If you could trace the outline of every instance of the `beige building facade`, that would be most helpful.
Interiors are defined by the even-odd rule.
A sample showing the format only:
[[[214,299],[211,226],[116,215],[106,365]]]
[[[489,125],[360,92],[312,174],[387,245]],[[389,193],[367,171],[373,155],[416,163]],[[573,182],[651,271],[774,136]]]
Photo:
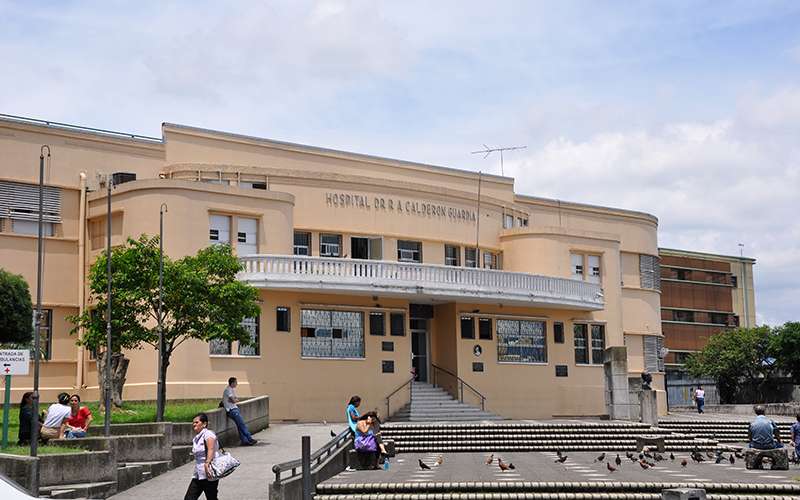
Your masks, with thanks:
[[[387,397],[411,378],[450,385],[457,376],[484,396],[487,410],[509,418],[542,418],[609,414],[613,383],[603,363],[606,347],[626,347],[628,376],[653,371],[661,412],[666,410],[663,373],[657,218],[643,213],[517,194],[509,178],[164,123],[161,138],[149,138],[10,117],[0,118],[0,267],[25,276],[35,297],[38,163],[41,145],[48,144],[43,306],[47,311],[41,381],[44,401],[61,391],[78,392],[90,400],[98,397],[95,361],[75,343],[67,317],[88,307],[85,273],[106,244],[106,177],[119,173],[112,195],[112,245],[142,234],[159,234],[159,206],[166,204],[164,249],[174,259],[213,244],[230,244],[243,264],[239,279],[260,288],[261,316],[245,320],[254,337],[255,347],[191,341],[175,352],[168,374],[168,398],[219,397],[229,375],[238,377],[243,395],[270,395],[272,419],[343,420],[343,407],[351,395],[360,394],[367,407],[387,412]],[[155,398],[156,352],[147,348],[126,353],[131,360],[124,396],[129,400]],[[388,400],[390,414],[407,401],[403,389]],[[29,376],[14,381],[15,396],[33,385]]]

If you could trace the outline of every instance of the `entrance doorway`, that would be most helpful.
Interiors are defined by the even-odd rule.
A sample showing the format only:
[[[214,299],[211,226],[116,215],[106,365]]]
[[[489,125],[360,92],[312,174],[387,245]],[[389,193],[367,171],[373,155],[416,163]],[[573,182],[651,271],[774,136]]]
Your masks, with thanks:
[[[372,260],[382,260],[382,237],[372,237],[374,238],[364,237],[351,237],[351,258],[355,259]]]
[[[410,327],[412,347],[412,365],[417,375],[417,381],[422,382],[428,382],[429,365],[428,346],[428,320],[424,319],[412,319],[410,321]]]

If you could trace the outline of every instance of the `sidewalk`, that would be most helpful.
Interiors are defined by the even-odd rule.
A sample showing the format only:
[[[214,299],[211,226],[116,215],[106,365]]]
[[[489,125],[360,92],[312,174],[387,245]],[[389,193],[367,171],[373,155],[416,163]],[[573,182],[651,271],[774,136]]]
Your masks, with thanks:
[[[330,440],[330,431],[341,432],[346,427],[344,423],[310,423],[306,424],[271,424],[269,428],[254,435],[259,441],[257,445],[250,447],[232,447],[228,451],[241,461],[241,466],[230,476],[220,481],[219,494],[220,499],[264,500],[268,493],[268,484],[274,480],[272,465],[301,457],[301,436],[310,435],[312,453]],[[194,464],[191,462],[111,497],[115,500],[130,500],[146,498],[150,500],[171,499],[182,499],[191,480]]]

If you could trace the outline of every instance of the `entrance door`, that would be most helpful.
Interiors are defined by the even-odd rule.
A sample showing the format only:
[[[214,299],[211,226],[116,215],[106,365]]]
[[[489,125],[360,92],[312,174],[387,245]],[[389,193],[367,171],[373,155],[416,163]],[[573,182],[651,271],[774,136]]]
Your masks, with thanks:
[[[382,257],[382,238],[351,237],[351,256],[353,259],[374,260],[380,260]]]
[[[422,382],[428,382],[428,370],[429,366],[428,351],[428,327],[427,329],[428,320],[422,319],[410,319],[412,350],[412,365],[417,375],[417,381]]]

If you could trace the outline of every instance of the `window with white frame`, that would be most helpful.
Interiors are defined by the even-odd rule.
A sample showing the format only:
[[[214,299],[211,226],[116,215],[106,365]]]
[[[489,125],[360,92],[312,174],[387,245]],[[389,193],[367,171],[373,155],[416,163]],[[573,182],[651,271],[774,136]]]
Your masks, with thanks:
[[[473,268],[477,267],[477,249],[473,247],[471,248],[467,247],[469,248],[465,248],[465,253],[464,266]]]
[[[584,258],[583,254],[572,253],[570,254],[572,275],[573,279],[584,280]]]
[[[364,335],[363,316],[362,312],[308,309],[302,309],[301,314],[301,353],[302,357],[321,358],[364,358]]]
[[[298,255],[307,256],[311,255],[311,233],[306,232],[294,231],[294,238],[293,251],[294,255]]]
[[[514,227],[514,216],[511,214],[504,214],[503,223],[503,228],[505,229],[509,229]]]
[[[11,232],[18,234],[33,235],[38,235],[38,230],[39,226],[38,221],[34,221],[17,219],[11,219]],[[54,224],[49,222],[42,222],[43,236],[54,236]]]
[[[209,220],[209,238],[210,244],[230,244],[230,231],[231,221],[229,216],[217,215],[210,215]]]
[[[497,319],[496,323],[498,348],[498,362],[535,363],[547,363],[546,335],[546,325],[545,321]]]
[[[256,254],[258,253],[257,229],[259,220],[250,218],[237,218],[237,254],[240,256]]]
[[[499,262],[499,255],[496,253],[485,251],[483,253],[483,268],[488,269],[500,269]]]
[[[451,245],[445,245],[445,265],[450,266],[460,266],[460,247]]]
[[[418,241],[398,240],[397,245],[397,257],[399,262],[407,262],[422,263],[422,243]]]
[[[327,257],[341,257],[341,250],[342,234],[328,234],[322,233],[320,236],[320,256]]]
[[[603,359],[605,347],[605,325],[591,324],[591,340],[592,364],[603,364]]]
[[[600,256],[596,255],[587,255],[588,273],[587,271],[586,279],[588,282],[600,284],[601,280],[601,271]]]
[[[260,325],[259,318],[258,316],[254,318],[245,318],[242,322],[242,326],[250,333],[250,340],[249,344],[241,342],[238,343],[238,354],[242,356],[260,356]]]

